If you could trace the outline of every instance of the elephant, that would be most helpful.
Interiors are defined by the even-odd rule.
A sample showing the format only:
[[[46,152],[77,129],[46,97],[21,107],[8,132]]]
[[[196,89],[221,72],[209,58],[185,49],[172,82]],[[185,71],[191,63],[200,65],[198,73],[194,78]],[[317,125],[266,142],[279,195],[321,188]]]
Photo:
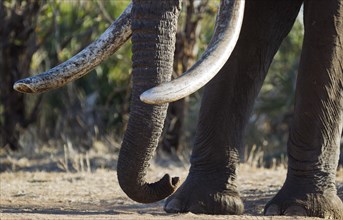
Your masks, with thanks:
[[[343,219],[343,203],[337,195],[335,181],[339,155],[339,146],[343,122],[343,3],[339,0],[316,1],[310,0],[259,0],[221,0],[213,37],[208,47],[200,59],[180,77],[171,81],[177,19],[181,9],[181,0],[133,0],[119,18],[93,43],[69,60],[41,74],[17,81],[14,86],[17,91],[28,93],[38,93],[57,88],[84,75],[113,53],[127,40],[131,37],[133,45],[132,96],[129,123],[123,139],[118,161],[117,173],[120,186],[129,197],[137,202],[148,203],[166,199],[164,210],[169,213],[242,214],[244,207],[237,188],[237,170],[239,162],[238,150],[243,144],[244,130],[269,67],[282,41],[286,37],[293,25],[302,5],[304,13],[304,38],[296,85],[296,95],[294,109],[294,118],[290,127],[287,146],[288,164],[286,179],[281,189],[265,206],[264,215],[293,215]],[[181,184],[178,177],[171,177],[167,174],[160,180],[154,183],[146,183],[145,176],[162,130],[168,102],[175,101],[192,93],[205,85],[195,139],[190,160],[191,166],[186,180]]]

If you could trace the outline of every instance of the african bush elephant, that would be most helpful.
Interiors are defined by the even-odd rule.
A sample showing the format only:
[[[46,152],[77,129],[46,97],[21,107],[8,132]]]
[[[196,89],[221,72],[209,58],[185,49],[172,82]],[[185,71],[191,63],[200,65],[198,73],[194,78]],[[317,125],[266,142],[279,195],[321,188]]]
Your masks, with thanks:
[[[288,173],[284,185],[274,198],[266,205],[264,213],[268,215],[299,215],[343,219],[343,203],[337,195],[335,176],[338,163],[340,134],[342,130],[343,115],[343,3],[339,0],[316,1],[310,0],[256,0],[221,0],[214,36],[207,50],[198,62],[181,77],[169,83],[172,70],[176,24],[181,5],[181,0],[133,0],[133,2],[99,39],[68,61],[42,74],[18,81],[14,86],[16,90],[29,93],[40,92],[59,87],[70,81],[80,77],[97,65],[111,54],[132,35],[133,51],[133,90],[129,123],[124,138],[118,161],[118,179],[122,188],[131,199],[143,203],[154,202],[171,195],[166,201],[165,208],[167,212],[186,212],[214,214],[242,214],[243,204],[238,192],[236,182],[236,171],[239,160],[238,149],[243,144],[243,133],[255,100],[271,62],[281,43],[290,30],[303,3],[305,33],[297,83],[294,117],[290,130],[288,145]],[[166,175],[157,183],[146,183],[145,174],[162,129],[168,102],[174,101],[195,91],[206,83],[201,107],[195,142],[190,160],[191,166],[188,177],[178,189],[178,178]]]

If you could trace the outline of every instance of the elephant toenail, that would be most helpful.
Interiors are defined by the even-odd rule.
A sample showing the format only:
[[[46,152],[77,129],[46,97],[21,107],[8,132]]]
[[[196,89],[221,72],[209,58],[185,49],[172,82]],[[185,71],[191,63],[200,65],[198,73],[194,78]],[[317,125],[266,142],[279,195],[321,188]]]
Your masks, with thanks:
[[[307,212],[306,211],[303,207],[299,206],[291,206],[289,207],[285,210],[284,215],[289,216],[307,216]]]
[[[169,213],[177,213],[181,212],[181,201],[177,199],[174,199],[170,201],[165,205],[164,210]]]
[[[327,212],[325,212],[324,215],[324,219],[335,219],[335,217],[331,214],[333,213]]]
[[[280,210],[279,206],[278,206],[274,204],[273,204],[269,206],[266,210],[264,214],[264,215],[269,216],[280,215],[281,213],[280,214]]]

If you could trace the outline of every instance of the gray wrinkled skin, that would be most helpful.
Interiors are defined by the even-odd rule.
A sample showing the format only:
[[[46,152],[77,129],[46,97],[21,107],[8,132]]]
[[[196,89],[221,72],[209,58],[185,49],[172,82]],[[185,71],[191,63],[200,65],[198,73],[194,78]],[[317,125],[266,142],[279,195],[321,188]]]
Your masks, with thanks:
[[[304,18],[305,34],[297,82],[296,97],[293,121],[291,125],[288,144],[288,174],[283,187],[265,207],[265,215],[289,215],[319,217],[333,219],[343,219],[343,203],[337,195],[335,179],[339,153],[339,143],[343,122],[343,3],[339,0],[322,1],[304,0],[261,0],[257,1],[246,1],[245,13],[241,31],[237,44],[231,56],[219,73],[205,86],[193,150],[191,157],[191,167],[187,179],[173,195],[168,198],[164,207],[166,211],[172,213],[187,212],[213,214],[243,214],[243,203],[239,196],[236,179],[239,159],[238,151],[244,144],[243,139],[244,131],[255,101],[271,62],[281,43],[291,29],[302,4],[304,3]]]
[[[242,214],[244,210],[243,203],[237,190],[237,168],[239,161],[238,151],[243,145],[244,130],[247,123],[256,98],[266,76],[269,67],[282,41],[290,31],[303,3],[305,34],[297,81],[296,98],[293,121],[291,125],[287,147],[288,151],[288,171],[286,180],[282,188],[265,207],[265,215],[291,215],[320,217],[332,219],[343,219],[343,203],[336,193],[335,178],[339,154],[339,143],[343,122],[343,6],[342,0],[315,1],[311,0],[250,0],[245,3],[245,13],[241,30],[237,43],[230,57],[214,78],[205,87],[194,145],[191,157],[191,166],[188,177],[175,193],[167,199],[164,210],[171,213],[187,212],[213,214]],[[123,141],[118,164],[118,176],[122,189],[133,199],[142,203],[159,201],[177,189],[178,179],[167,175],[159,182],[150,184],[145,181],[145,175],[161,133],[167,105],[148,105],[140,101],[139,97],[142,92],[170,79],[172,71],[176,27],[181,0],[134,0],[133,45],[133,91],[129,124]],[[77,55],[69,61],[41,75],[20,81],[13,87],[23,92],[39,92],[58,87],[71,80],[78,78],[110,54],[106,51],[115,51],[131,34],[129,8],[121,17],[129,20],[118,19],[115,24],[122,23],[117,30],[119,42],[113,47],[114,41],[107,41],[105,36],[84,50],[88,53]]]
[[[245,1],[242,0],[238,1],[232,1],[226,0],[221,2],[214,33],[209,46],[199,60],[187,71],[180,77],[169,82],[163,83],[156,87],[144,92],[139,98],[144,102],[150,104],[161,104],[176,101],[189,95],[198,90],[211,80],[220,70],[230,56],[237,42],[241,27],[243,18]]]

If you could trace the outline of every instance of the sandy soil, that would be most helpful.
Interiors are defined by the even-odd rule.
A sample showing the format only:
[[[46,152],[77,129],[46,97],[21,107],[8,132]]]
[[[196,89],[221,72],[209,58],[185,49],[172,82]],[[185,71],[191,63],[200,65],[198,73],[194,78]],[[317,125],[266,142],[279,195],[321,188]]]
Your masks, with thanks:
[[[234,219],[302,219],[304,218],[270,217],[262,217],[264,204],[276,193],[283,183],[286,173],[284,168],[265,169],[255,168],[244,164],[240,166],[239,183],[240,191],[245,204],[245,214],[241,216],[214,216],[187,214],[166,214],[163,210],[163,201],[151,204],[139,204],[132,201],[122,192],[117,182],[115,166],[106,166],[106,161],[112,158],[99,158],[105,161],[101,167],[86,169],[79,165],[79,171],[71,165],[67,173],[62,160],[49,157],[49,163],[42,163],[43,157],[39,160],[41,164],[27,159],[13,160],[13,158],[2,158],[0,178],[0,219],[118,219]],[[151,167],[149,173],[149,180],[155,180],[167,172],[173,176],[179,176],[184,179],[187,175],[188,166],[183,163],[169,163],[164,161],[163,163],[154,163]],[[343,198],[343,172],[339,171],[337,184],[341,198]],[[96,160],[89,160],[91,164],[95,164]]]

